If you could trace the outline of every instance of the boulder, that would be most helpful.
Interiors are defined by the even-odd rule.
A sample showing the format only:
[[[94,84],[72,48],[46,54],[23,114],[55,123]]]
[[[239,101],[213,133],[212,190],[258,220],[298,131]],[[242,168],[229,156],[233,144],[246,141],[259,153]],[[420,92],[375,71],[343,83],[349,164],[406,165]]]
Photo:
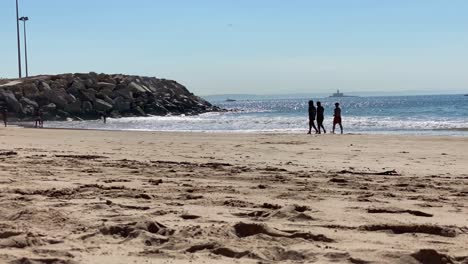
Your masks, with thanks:
[[[70,94],[67,93],[67,97],[65,98],[69,104],[72,103],[76,102],[78,100],[74,95]]]
[[[56,109],[56,105],[54,103],[50,103],[50,104],[43,106],[42,109],[46,112],[54,112]]]
[[[96,99],[94,103],[94,107],[96,111],[102,112],[106,112],[112,109],[113,107],[112,105],[101,99]]]
[[[138,92],[143,93],[149,91],[150,91],[150,90],[146,88],[146,89],[142,86],[134,82],[132,82],[128,85],[128,89],[133,92],[137,92],[138,94]]]
[[[23,106],[23,112],[25,115],[26,116],[34,116],[35,112],[35,108],[34,107],[30,105],[25,105],[27,106]]]
[[[23,96],[32,98],[36,97],[39,93],[39,90],[34,83],[27,83],[22,86],[23,94]]]
[[[86,89],[85,85],[79,80],[74,80],[71,85],[67,90],[67,92],[71,93],[75,95],[79,93],[79,91],[84,90]]]
[[[64,108],[68,103],[68,102],[64,97],[65,95],[66,93],[64,89],[63,91],[65,94],[64,94],[59,89],[57,90],[46,90],[43,94],[44,97],[47,98],[48,101],[53,103],[60,108]]]
[[[23,97],[20,99],[20,103],[24,106],[22,107],[30,106],[34,108],[38,108],[39,107],[38,103],[32,100],[27,98],[28,97]]]
[[[57,110],[56,114],[62,119],[65,119],[71,116],[70,113],[67,112],[62,110]]]
[[[112,98],[113,94],[113,91],[109,89],[105,88],[106,89],[102,89],[101,88],[100,93],[105,95],[109,97],[110,98]]]
[[[139,106],[138,106],[134,108],[133,111],[140,116],[146,116],[146,114],[143,109]]]
[[[113,100],[114,99],[112,99],[108,96],[104,94],[100,93],[99,92],[96,96],[96,98],[101,99],[108,103],[112,105],[114,103]]]
[[[93,104],[89,101],[84,101],[81,108],[83,113],[84,113],[88,114],[93,112]]]
[[[131,110],[131,103],[127,101],[122,97],[116,97],[118,98],[114,99],[114,106],[113,104],[114,109],[120,112],[126,112]]]
[[[133,93],[130,89],[126,88],[122,89],[114,90],[112,95],[111,97],[115,98],[120,96],[126,99],[133,99]]]
[[[80,100],[76,100],[75,102],[67,104],[64,109],[66,112],[78,115],[79,114],[82,112],[82,108],[81,110],[82,104]]]
[[[157,102],[152,102],[154,103],[147,104],[145,107],[145,112],[149,114],[156,115],[166,115],[170,113],[163,105]]]
[[[82,78],[82,81],[85,86],[85,87],[90,88],[96,88],[96,84],[98,82],[89,76],[86,78]]]
[[[78,93],[78,98],[84,101],[95,101],[96,99],[96,91],[91,89],[83,89],[85,90],[80,90]]]
[[[101,74],[103,73],[99,74],[98,73],[97,80],[99,82],[111,83],[116,84],[116,81],[114,77],[106,74]]]
[[[58,79],[54,81],[51,81],[49,84],[51,89],[60,89],[66,87],[68,83],[66,79]]]
[[[115,89],[116,87],[116,85],[112,83],[102,82],[98,82],[96,86],[98,90],[107,89],[111,90],[111,91]]]
[[[39,91],[43,92],[49,90],[51,90],[51,88],[48,83],[44,82],[45,81],[40,81],[42,82],[39,82],[38,86],[37,86],[39,90]]]
[[[8,108],[9,111],[17,112],[18,113],[22,113],[23,111],[22,106],[15,96],[13,92],[9,90],[0,89],[0,100],[3,100],[6,104]]]

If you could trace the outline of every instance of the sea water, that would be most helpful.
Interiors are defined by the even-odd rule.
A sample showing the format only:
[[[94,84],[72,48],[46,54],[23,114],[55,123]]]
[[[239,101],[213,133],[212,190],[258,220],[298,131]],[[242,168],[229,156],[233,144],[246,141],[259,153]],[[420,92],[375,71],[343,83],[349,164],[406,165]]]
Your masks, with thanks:
[[[321,101],[325,109],[325,127],[329,132],[332,126],[334,103],[339,102],[342,109],[342,116],[345,133],[367,133],[434,135],[451,135],[468,136],[468,96],[458,95],[433,95],[431,96],[405,96],[371,97],[315,98],[279,99],[259,99],[251,100],[247,98],[233,102],[219,101],[211,101],[216,105],[232,111],[220,113],[208,113],[195,116],[160,116],[108,119],[106,124],[99,120],[87,121],[46,122],[46,127],[88,129],[158,131],[225,132],[296,133],[305,133],[308,129],[308,100]]]

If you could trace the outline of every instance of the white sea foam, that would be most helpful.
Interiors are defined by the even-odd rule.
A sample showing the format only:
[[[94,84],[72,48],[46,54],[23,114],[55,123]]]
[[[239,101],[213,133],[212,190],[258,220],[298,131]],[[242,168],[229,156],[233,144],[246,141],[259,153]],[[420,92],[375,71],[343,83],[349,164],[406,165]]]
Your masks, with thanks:
[[[62,128],[96,129],[117,130],[164,131],[200,131],[223,132],[273,132],[296,133],[304,132],[308,127],[308,121],[307,117],[290,116],[280,116],[268,115],[268,116],[245,114],[221,113],[211,113],[197,116],[176,116],[154,117],[144,117],[113,119],[109,118],[107,124],[103,124],[101,120],[93,121],[69,122],[50,122],[47,126]],[[440,130],[453,130],[465,128],[468,123],[464,120],[450,119],[428,120],[411,118],[403,119],[392,117],[371,116],[361,117],[343,116],[343,124],[347,132],[387,132],[391,133],[402,132],[414,133],[417,132],[435,134]],[[324,123],[326,128],[330,131],[332,124],[332,118],[327,118]]]

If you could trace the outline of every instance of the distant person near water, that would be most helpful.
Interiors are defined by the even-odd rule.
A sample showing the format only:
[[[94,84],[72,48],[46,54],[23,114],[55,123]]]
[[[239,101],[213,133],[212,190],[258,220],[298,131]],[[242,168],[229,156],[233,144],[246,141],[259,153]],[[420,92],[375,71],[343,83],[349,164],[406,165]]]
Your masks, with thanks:
[[[326,131],[323,125],[324,119],[324,108],[321,104],[321,102],[317,102],[317,120],[318,134],[321,134],[321,129],[323,129],[323,132],[325,135]]]
[[[341,132],[342,135],[343,133],[342,121],[341,112],[341,108],[338,106],[340,105],[339,103],[335,103],[334,115],[333,126],[333,133],[335,133],[335,128],[337,124],[339,124]]]
[[[101,113],[101,117],[103,121],[104,124],[106,124],[107,120],[107,112],[105,111]]]
[[[38,109],[37,108],[35,115],[35,128],[43,128],[43,114],[42,110]]]
[[[318,131],[315,125],[315,121],[317,112],[317,110],[312,100],[309,101],[309,106],[308,110],[309,114],[309,129],[308,134],[311,134],[312,128],[314,128],[316,135],[318,132]]]
[[[5,107],[2,111],[2,117],[4,124],[5,127],[7,127],[8,117],[8,112],[6,108]]]

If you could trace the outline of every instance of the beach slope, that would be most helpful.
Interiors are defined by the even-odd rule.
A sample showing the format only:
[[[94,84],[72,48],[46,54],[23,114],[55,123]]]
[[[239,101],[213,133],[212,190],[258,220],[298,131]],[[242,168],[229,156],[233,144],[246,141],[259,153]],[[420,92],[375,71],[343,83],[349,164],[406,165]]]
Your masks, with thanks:
[[[0,128],[0,263],[303,263],[468,263],[468,225],[468,138],[368,135],[321,135],[170,133],[64,130],[13,128]]]

